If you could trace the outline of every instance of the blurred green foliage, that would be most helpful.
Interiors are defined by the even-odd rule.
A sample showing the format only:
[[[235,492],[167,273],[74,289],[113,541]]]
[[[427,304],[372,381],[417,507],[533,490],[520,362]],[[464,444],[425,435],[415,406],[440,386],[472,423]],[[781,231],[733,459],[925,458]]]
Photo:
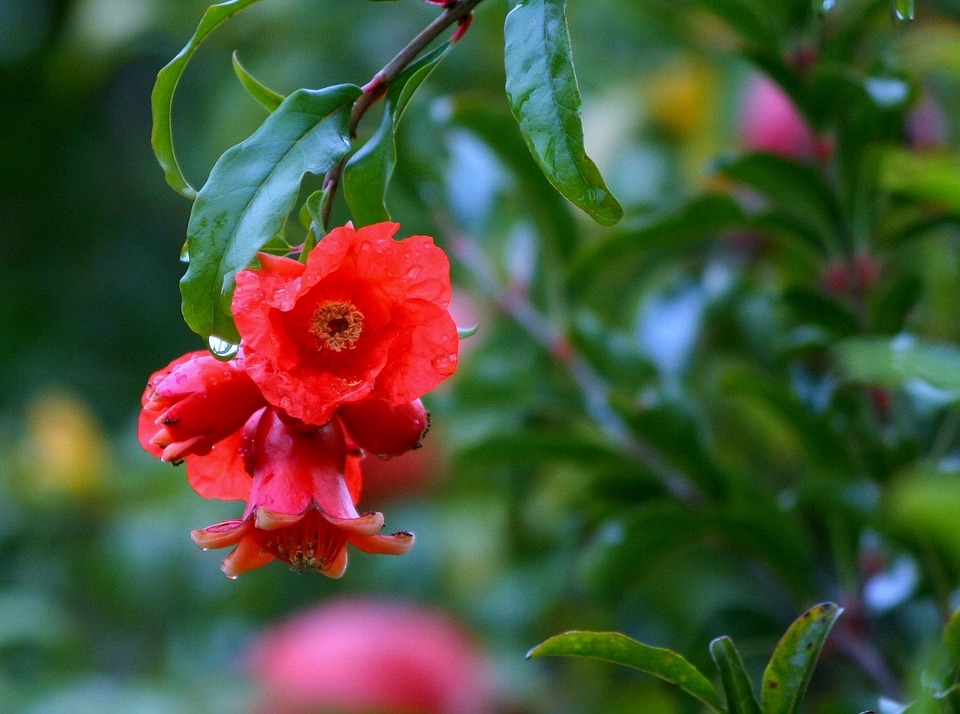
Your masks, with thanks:
[[[0,0],[0,490],[0,711],[235,712],[247,707],[253,688],[242,654],[258,629],[309,603],[344,594],[386,593],[443,608],[477,632],[493,664],[503,712],[683,712],[698,705],[659,681],[601,663],[574,659],[523,661],[527,649],[565,629],[612,630],[680,652],[715,679],[708,642],[729,634],[754,682],[787,626],[812,604],[831,599],[844,607],[809,689],[810,712],[878,709],[878,697],[948,707],[956,669],[955,636],[937,644],[960,593],[960,419],[956,410],[960,283],[956,152],[960,143],[960,4],[919,0],[915,23],[893,23],[887,0],[839,0],[824,14],[806,0],[603,0],[570,4],[567,16],[581,94],[586,148],[625,210],[618,227],[599,227],[557,196],[527,151],[503,92],[503,3],[483,2],[470,31],[422,85],[397,130],[397,165],[386,203],[406,234],[429,233],[452,254],[462,326],[481,325],[465,343],[461,370],[430,402],[440,458],[424,467],[425,483],[404,498],[372,495],[364,509],[385,507],[389,526],[416,532],[417,547],[401,559],[355,556],[343,582],[296,575],[275,564],[229,582],[189,540],[189,530],[237,515],[237,505],[204,501],[190,491],[181,472],[141,454],[132,432],[146,375],[200,343],[180,319],[179,261],[191,204],[168,189],[150,151],[149,96],[157,71],[184,45],[207,5],[193,0]],[[225,24],[200,48],[179,88],[174,119],[183,171],[198,186],[220,154],[253,132],[266,115],[230,70],[233,50],[253,76],[278,92],[366,81],[438,12],[424,3],[269,0]],[[750,152],[740,132],[748,89],[758,67],[779,83],[820,138],[822,155],[797,158]],[[376,131],[375,113],[361,125],[361,140]],[[338,201],[333,222],[351,217]]]

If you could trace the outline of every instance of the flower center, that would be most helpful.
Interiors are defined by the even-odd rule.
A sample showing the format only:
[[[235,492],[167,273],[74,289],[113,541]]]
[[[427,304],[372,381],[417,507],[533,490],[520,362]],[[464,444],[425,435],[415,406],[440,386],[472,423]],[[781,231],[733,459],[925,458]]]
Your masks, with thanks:
[[[298,522],[290,526],[274,530],[255,530],[256,539],[261,548],[276,558],[289,564],[295,572],[320,571],[338,555],[341,549],[347,545],[344,533],[329,522],[317,511],[311,510]]]
[[[321,304],[314,313],[309,330],[317,339],[321,349],[325,348],[338,352],[345,349],[353,349],[362,331],[363,315],[353,304],[345,301],[328,301]]]

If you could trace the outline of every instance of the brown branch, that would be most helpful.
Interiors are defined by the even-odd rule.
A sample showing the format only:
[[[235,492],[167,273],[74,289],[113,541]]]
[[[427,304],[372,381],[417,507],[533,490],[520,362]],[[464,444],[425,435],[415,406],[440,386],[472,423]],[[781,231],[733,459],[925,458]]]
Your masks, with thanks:
[[[415,37],[363,87],[363,93],[357,100],[352,109],[348,128],[350,139],[356,138],[357,127],[365,114],[383,95],[400,73],[424,51],[445,30],[456,23],[461,24],[469,23],[472,10],[484,0],[453,0],[445,5],[444,12],[431,22]],[[324,230],[328,227],[334,196],[337,190],[347,158],[346,156],[328,172],[324,184],[324,190],[329,194],[321,217]],[[458,40],[462,33],[458,32],[453,39]]]

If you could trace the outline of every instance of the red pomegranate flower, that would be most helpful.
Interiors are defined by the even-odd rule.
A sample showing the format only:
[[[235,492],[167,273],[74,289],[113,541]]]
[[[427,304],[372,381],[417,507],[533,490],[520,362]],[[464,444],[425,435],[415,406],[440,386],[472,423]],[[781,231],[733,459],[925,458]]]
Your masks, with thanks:
[[[260,391],[244,370],[243,356],[226,363],[207,353],[198,351],[184,355],[152,375],[142,396],[142,408],[138,425],[139,440],[144,449],[165,461],[178,461],[191,454],[208,454],[216,443],[240,429],[250,416],[264,405],[265,401]]]
[[[305,265],[291,259],[260,254],[261,269],[238,272],[232,310],[246,353],[246,369],[269,403],[307,424],[322,425],[330,421],[337,406],[366,398],[370,393],[394,406],[408,403],[420,397],[456,371],[459,335],[447,309],[451,299],[448,258],[429,236],[416,236],[396,242],[397,223],[380,223],[355,230],[350,224],[331,231],[310,253]]]
[[[296,571],[317,570],[331,577],[341,577],[347,565],[347,542],[368,553],[403,554],[412,547],[414,539],[408,532],[382,536],[383,518],[381,513],[359,514],[354,506],[359,490],[359,458],[348,456],[341,427],[336,421],[320,428],[301,430],[291,425],[275,410],[267,408],[257,420],[251,443],[241,449],[252,477],[243,518],[219,523],[191,533],[195,542],[203,549],[236,546],[222,563],[224,574],[233,577],[277,559],[286,562]]]

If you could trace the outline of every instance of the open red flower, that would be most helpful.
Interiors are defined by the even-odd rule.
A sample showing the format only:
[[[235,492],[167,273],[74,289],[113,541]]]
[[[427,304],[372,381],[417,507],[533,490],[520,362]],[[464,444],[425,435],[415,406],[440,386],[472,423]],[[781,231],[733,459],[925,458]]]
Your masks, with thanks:
[[[242,356],[230,362],[219,361],[207,352],[196,351],[182,356],[152,375],[143,394],[138,429],[139,440],[144,449],[165,461],[177,461],[191,454],[208,454],[217,442],[239,430],[251,415],[266,404],[261,392],[245,371]]]
[[[373,393],[393,406],[408,403],[424,395],[456,370],[458,354],[458,334],[447,309],[451,299],[448,258],[428,236],[393,240],[398,224],[380,223],[355,230],[350,224],[332,231],[310,253],[305,265],[295,260],[260,254],[261,269],[238,272],[232,310],[244,345],[247,372],[270,403],[292,416],[312,425],[326,425],[339,405],[357,401]]]
[[[252,442],[245,451],[247,467],[252,475],[246,509],[242,519],[223,522],[192,532],[193,540],[203,549],[236,546],[222,563],[224,574],[233,577],[277,559],[286,562],[296,571],[316,570],[334,578],[342,576],[347,564],[347,542],[368,553],[403,554],[412,547],[414,539],[408,532],[382,536],[383,516],[379,513],[359,514],[354,506],[359,490],[359,459],[348,456],[341,427],[335,421],[323,427],[301,430],[290,424],[276,410],[266,409],[258,419]]]

